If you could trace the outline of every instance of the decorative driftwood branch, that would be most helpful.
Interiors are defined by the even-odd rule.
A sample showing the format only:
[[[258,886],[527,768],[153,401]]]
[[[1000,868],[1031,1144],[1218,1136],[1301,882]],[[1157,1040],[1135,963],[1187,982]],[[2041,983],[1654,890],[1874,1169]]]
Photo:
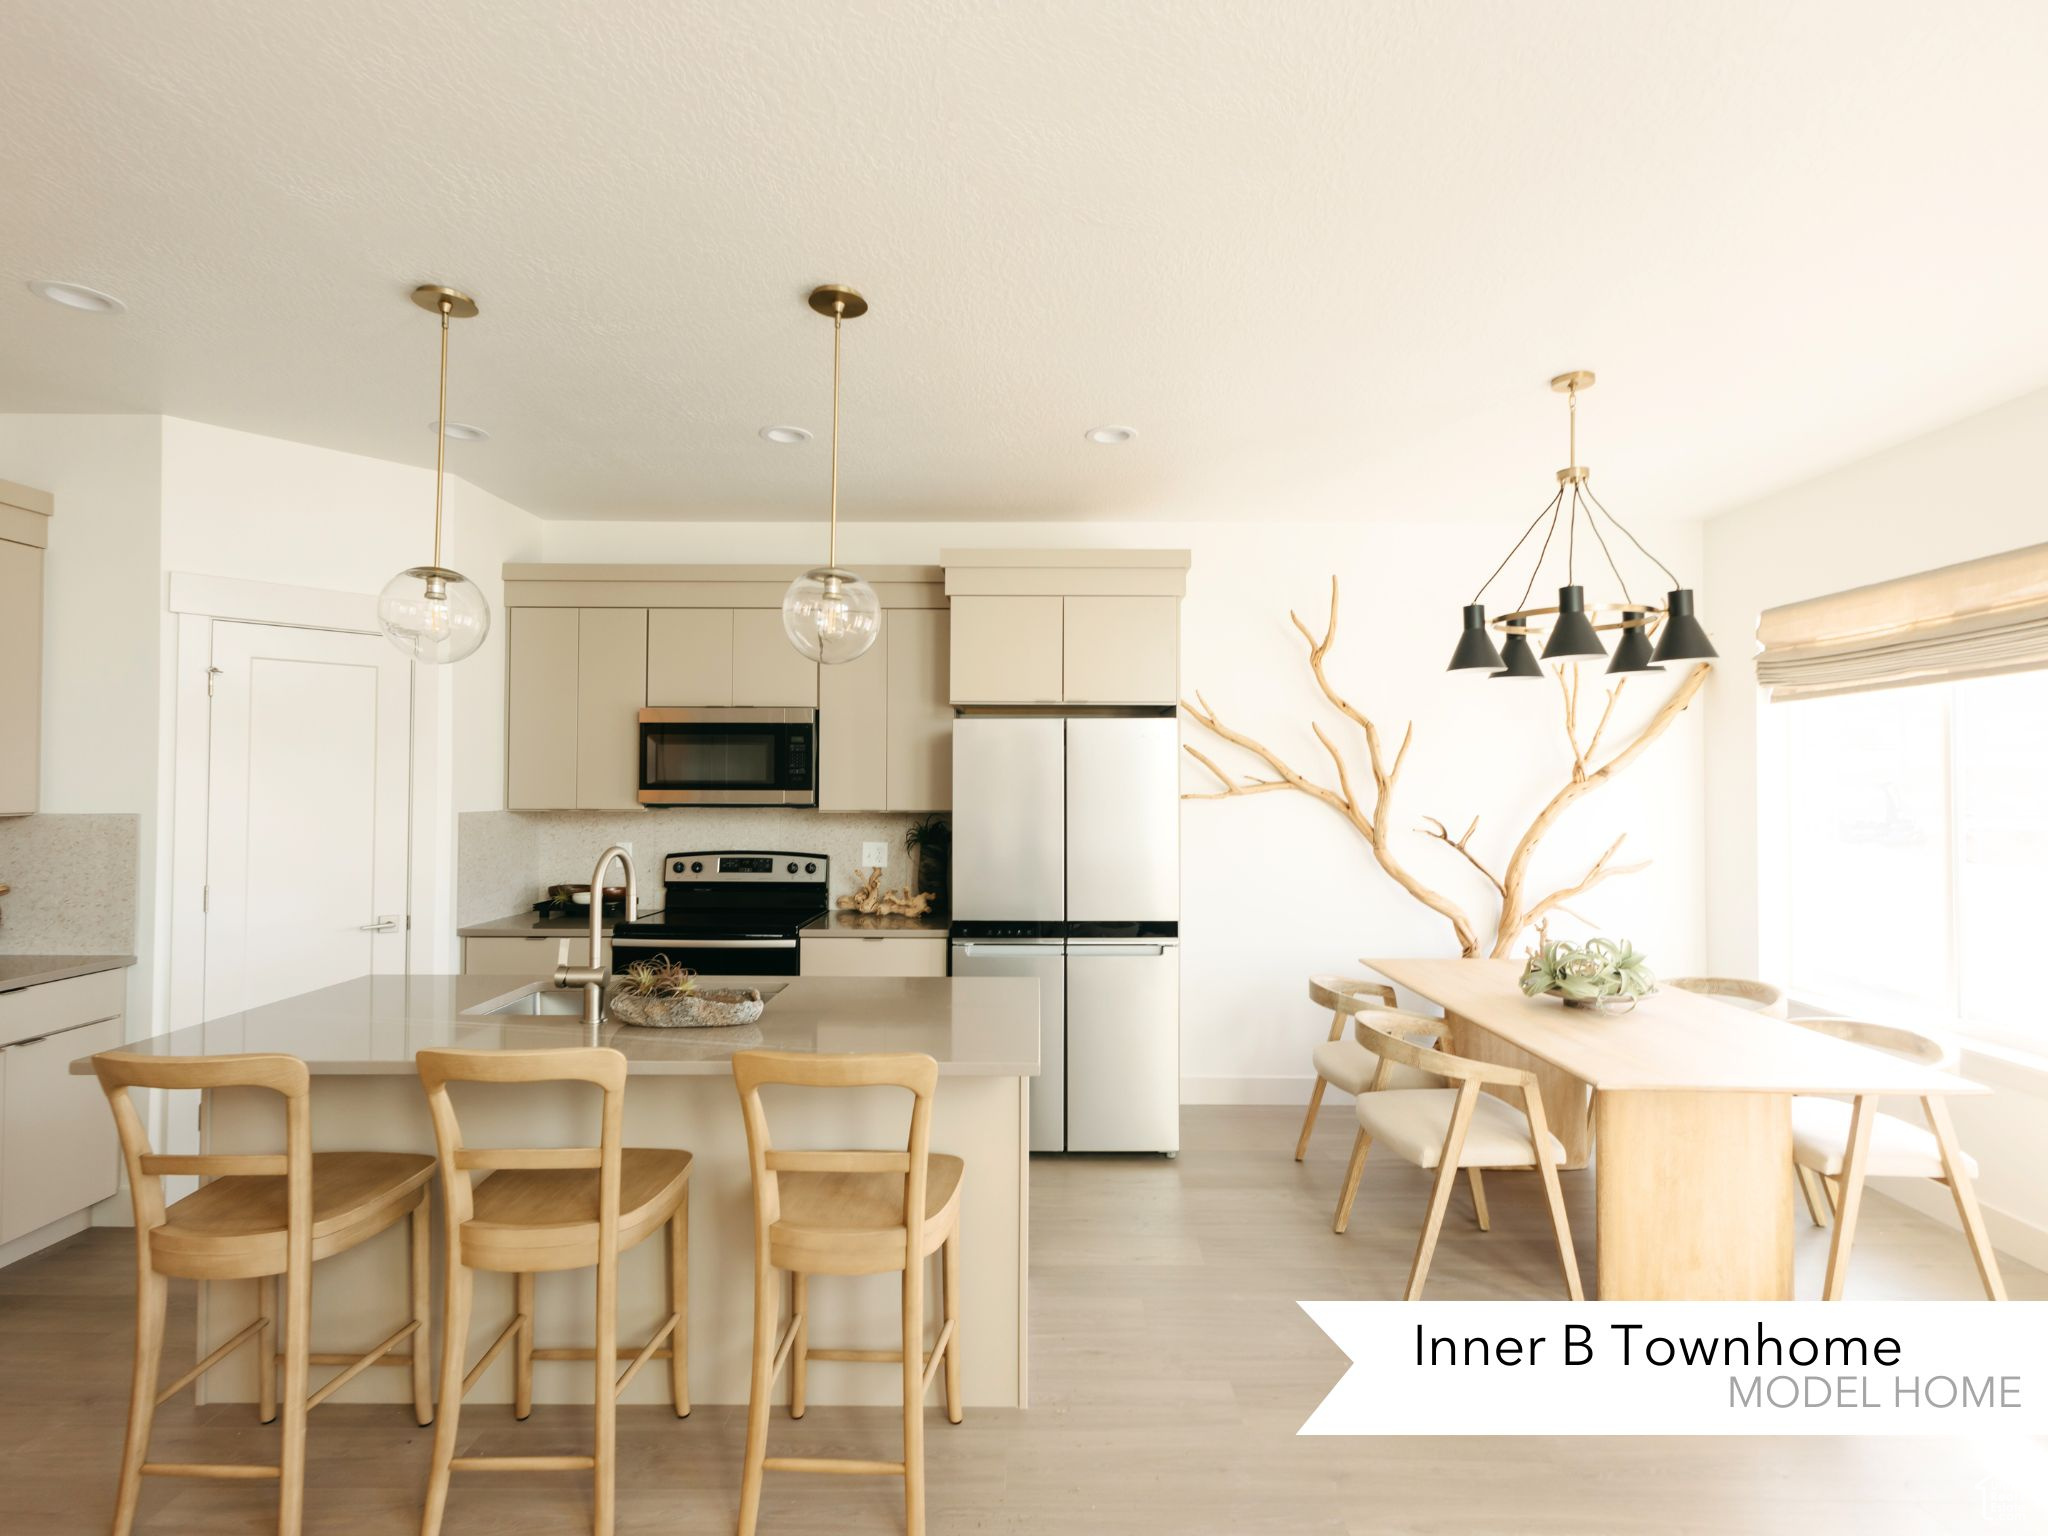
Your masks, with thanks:
[[[1389,765],[1377,724],[1335,689],[1324,666],[1338,633],[1339,583],[1333,575],[1328,624],[1320,638],[1292,611],[1288,616],[1307,645],[1310,669],[1326,701],[1362,732],[1371,782],[1370,801],[1360,799],[1347,758],[1317,721],[1310,727],[1329,757],[1336,777],[1335,788],[1308,778],[1260,740],[1225,723],[1201,692],[1181,707],[1198,725],[1262,762],[1273,777],[1233,776],[1192,744],[1184,749],[1217,780],[1220,789],[1186,793],[1187,799],[1219,799],[1280,791],[1303,793],[1335,810],[1363,837],[1381,869],[1419,901],[1449,921],[1464,956],[1480,953],[1479,931],[1463,907],[1415,878],[1395,853],[1391,840],[1393,795],[1415,734],[1410,723]],[[1538,814],[1514,848],[1504,872],[1497,877],[1470,845],[1480,819],[1475,815],[1461,836],[1453,838],[1444,822],[1429,817],[1418,831],[1455,851],[1488,881],[1501,899],[1491,955],[1507,956],[1522,933],[1533,925],[1542,933],[1551,914],[1575,915],[1565,904],[1607,880],[1640,871],[1647,863],[1616,865],[1613,861],[1627,834],[1620,835],[1580,878],[1531,901],[1523,891],[1538,844],[1564,811],[1640,756],[1688,706],[1703,684],[1709,667],[1704,662],[1689,673],[1652,719],[1605,762],[1594,766],[1627,679],[1610,688],[1590,738],[1582,744],[1579,732],[1579,668],[1559,669],[1565,729],[1572,752],[1571,777]]]

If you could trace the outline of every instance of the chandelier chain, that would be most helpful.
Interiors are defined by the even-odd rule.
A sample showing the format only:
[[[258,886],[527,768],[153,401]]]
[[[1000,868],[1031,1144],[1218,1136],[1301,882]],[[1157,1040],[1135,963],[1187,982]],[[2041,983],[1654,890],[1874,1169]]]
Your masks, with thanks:
[[[1632,595],[1629,591],[1626,580],[1618,565],[1596,520],[1589,511],[1587,515],[1589,527],[1594,534],[1617,582],[1621,589],[1625,603],[1633,603]],[[1586,484],[1585,489],[1588,500],[1592,499],[1590,485]]]
[[[1622,532],[1639,551],[1662,571],[1675,589],[1681,585],[1673,572],[1643,545],[1641,541],[1605,507],[1591,491],[1588,483],[1587,494],[1593,505],[1618,529]]]
[[[1474,604],[1479,603],[1494,580],[1498,578],[1543,520],[1552,513],[1564,492],[1561,485],[1558,492],[1542,507],[1513,547],[1475,594],[1472,600]]]
[[[1562,485],[1553,501],[1551,522],[1521,599],[1517,605],[1518,609],[1526,609],[1536,580],[1542,569],[1549,545],[1554,536],[1555,526],[1563,501],[1564,489]]]

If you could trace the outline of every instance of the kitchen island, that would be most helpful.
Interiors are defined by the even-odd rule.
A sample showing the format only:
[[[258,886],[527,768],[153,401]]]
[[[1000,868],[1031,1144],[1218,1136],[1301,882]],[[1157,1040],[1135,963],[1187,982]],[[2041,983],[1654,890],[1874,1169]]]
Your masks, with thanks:
[[[368,976],[135,1043],[130,1049],[163,1056],[279,1051],[304,1059],[311,1073],[313,1149],[435,1151],[413,1056],[426,1047],[510,1051],[602,1043],[629,1060],[625,1144],[691,1150],[690,1373],[693,1402],[745,1403],[748,1393],[753,1282],[752,1203],[744,1132],[728,1063],[734,1051],[755,1048],[817,1052],[924,1051],[939,1063],[930,1147],[962,1157],[962,1386],[970,1406],[1026,1405],[1029,1080],[1040,1070],[1037,982],[1010,978],[719,978],[719,985],[758,985],[768,1002],[760,1024],[735,1030],[663,1030],[580,1022],[581,994],[532,977]],[[368,1348],[406,1313],[403,1226],[315,1267],[314,1351]],[[587,1145],[595,1139],[596,1095],[576,1084],[512,1090],[473,1084],[456,1102],[470,1145]],[[828,1096],[784,1089],[765,1100],[778,1146],[802,1147],[900,1146],[907,1132],[909,1097],[893,1090],[842,1091]],[[811,1290],[813,1345],[884,1349],[900,1336],[899,1280],[886,1275],[821,1279]],[[222,1090],[206,1096],[201,1149],[210,1152],[277,1151],[282,1145],[281,1100],[261,1090]],[[593,1272],[538,1277],[535,1330],[542,1348],[590,1344]],[[666,1313],[661,1242],[625,1253],[619,1268],[619,1340],[638,1344]],[[808,1394],[813,1403],[899,1403],[901,1378],[891,1369],[830,1361],[812,1364]],[[197,1349],[203,1356],[254,1317],[254,1287],[246,1281],[202,1285]],[[469,1360],[474,1363],[512,1314],[512,1276],[478,1273]],[[535,1365],[536,1401],[589,1402],[589,1366],[544,1360]],[[206,1401],[254,1401],[254,1357],[243,1349],[201,1379]],[[371,1369],[340,1390],[340,1401],[409,1402],[407,1373]],[[510,1355],[495,1362],[471,1390],[470,1402],[511,1402]],[[630,1385],[625,1402],[666,1402],[665,1373],[645,1370]]]

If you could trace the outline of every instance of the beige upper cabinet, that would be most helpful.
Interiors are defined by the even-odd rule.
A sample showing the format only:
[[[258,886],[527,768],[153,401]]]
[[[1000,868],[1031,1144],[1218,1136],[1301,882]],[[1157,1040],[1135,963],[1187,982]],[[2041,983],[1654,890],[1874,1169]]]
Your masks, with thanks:
[[[1063,701],[1063,598],[1052,595],[978,595],[954,597],[951,607],[950,648],[950,698],[956,704],[1058,703]]]
[[[780,608],[772,609],[739,609],[732,612],[732,704],[744,706],[780,706],[814,708],[819,706],[819,667],[796,650],[783,628]]]
[[[1179,697],[1179,598],[1170,596],[1070,595],[1064,598],[1064,701],[1087,704],[1173,704]]]
[[[889,800],[887,729],[890,706],[888,657],[901,613],[884,613],[882,634],[868,651],[853,661],[819,667],[819,810],[886,810]]]
[[[39,808],[44,552],[54,502],[48,494],[0,480],[0,816],[31,814]]]
[[[734,703],[734,610],[721,608],[650,609],[647,621],[647,707],[727,706]]]
[[[639,710],[645,706],[648,665],[648,610],[632,608],[597,608],[578,610],[577,681],[574,712],[562,718],[575,720],[576,809],[632,809],[638,807]]]
[[[578,752],[579,610],[572,608],[513,608],[507,612],[507,804],[514,811],[575,808]]]
[[[943,609],[898,609],[886,614],[884,639],[887,644],[887,809],[894,811],[930,811],[950,809],[953,712],[949,702],[949,613]]]

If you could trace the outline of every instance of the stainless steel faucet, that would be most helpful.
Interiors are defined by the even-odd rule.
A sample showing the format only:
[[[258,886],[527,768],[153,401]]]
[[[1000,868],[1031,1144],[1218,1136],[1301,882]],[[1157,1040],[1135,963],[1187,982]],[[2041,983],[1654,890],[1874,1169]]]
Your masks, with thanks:
[[[621,845],[607,847],[598,859],[590,882],[589,964],[583,968],[560,964],[553,975],[556,988],[581,986],[584,991],[583,1024],[594,1027],[602,1022],[605,1008],[604,989],[610,975],[604,951],[602,926],[603,886],[606,872],[615,858],[625,871],[625,919],[630,920],[637,916],[637,876],[630,853]]]

